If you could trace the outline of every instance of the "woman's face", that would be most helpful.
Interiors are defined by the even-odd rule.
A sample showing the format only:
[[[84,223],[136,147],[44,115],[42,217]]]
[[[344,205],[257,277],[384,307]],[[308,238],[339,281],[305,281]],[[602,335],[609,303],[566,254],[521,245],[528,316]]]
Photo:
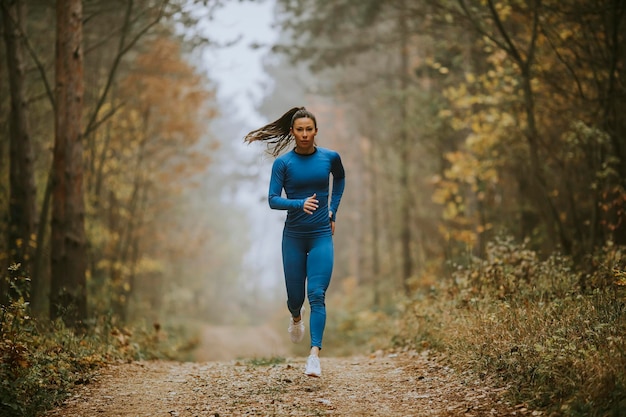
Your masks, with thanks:
[[[303,117],[295,120],[291,128],[291,132],[295,138],[296,144],[296,152],[304,154],[308,154],[314,152],[314,141],[317,130],[315,123],[313,120],[307,117]]]

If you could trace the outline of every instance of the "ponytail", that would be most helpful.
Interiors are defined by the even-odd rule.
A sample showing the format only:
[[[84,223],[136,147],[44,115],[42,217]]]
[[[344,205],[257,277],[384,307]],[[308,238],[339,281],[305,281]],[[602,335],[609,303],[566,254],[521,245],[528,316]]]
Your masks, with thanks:
[[[290,131],[294,121],[300,118],[308,118],[312,119],[316,127],[316,117],[304,107],[294,107],[289,110],[278,119],[258,129],[249,132],[244,138],[244,142],[249,144],[256,141],[264,141],[267,145],[267,152],[276,157],[292,142],[294,138]]]

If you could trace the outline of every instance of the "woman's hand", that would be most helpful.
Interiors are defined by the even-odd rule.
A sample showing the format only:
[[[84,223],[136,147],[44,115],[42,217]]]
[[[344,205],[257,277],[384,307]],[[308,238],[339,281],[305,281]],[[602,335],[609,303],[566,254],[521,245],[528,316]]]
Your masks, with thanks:
[[[333,212],[331,211],[329,211],[330,224],[331,228],[331,235],[334,235],[335,227],[335,222],[336,221],[332,220]]]
[[[303,208],[304,212],[310,215],[311,214],[318,208],[318,204],[319,202],[316,198],[316,193],[314,193],[314,194],[306,199],[304,203]]]

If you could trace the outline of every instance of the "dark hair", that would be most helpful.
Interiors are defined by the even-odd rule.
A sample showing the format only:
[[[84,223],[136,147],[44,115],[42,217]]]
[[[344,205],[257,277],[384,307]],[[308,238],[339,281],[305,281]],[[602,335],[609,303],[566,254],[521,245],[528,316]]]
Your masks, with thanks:
[[[317,124],[315,116],[304,107],[294,107],[288,111],[276,120],[258,129],[249,132],[244,138],[244,142],[251,143],[255,141],[262,141],[267,143],[267,152],[274,156],[278,156],[282,150],[284,150],[294,138],[290,131],[295,121],[300,118],[310,118],[317,129]]]

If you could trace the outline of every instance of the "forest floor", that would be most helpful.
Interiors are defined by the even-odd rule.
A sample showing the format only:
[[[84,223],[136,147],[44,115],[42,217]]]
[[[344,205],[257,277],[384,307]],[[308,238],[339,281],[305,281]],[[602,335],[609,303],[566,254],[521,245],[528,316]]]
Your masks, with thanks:
[[[484,380],[470,378],[470,374],[444,366],[436,357],[425,352],[378,353],[367,356],[341,357],[322,357],[322,375],[319,379],[303,375],[306,358],[301,357],[276,360],[276,353],[281,354],[280,337],[258,328],[252,329],[206,328],[196,362],[145,361],[112,365],[102,370],[91,383],[80,387],[60,408],[51,411],[45,416],[125,416],[328,416],[504,416],[542,415],[527,409],[523,404],[508,404],[502,397],[504,390],[494,388]],[[249,346],[265,346],[266,352],[253,351]],[[266,344],[259,344],[259,337],[265,338]],[[247,336],[249,343],[242,342]]]

